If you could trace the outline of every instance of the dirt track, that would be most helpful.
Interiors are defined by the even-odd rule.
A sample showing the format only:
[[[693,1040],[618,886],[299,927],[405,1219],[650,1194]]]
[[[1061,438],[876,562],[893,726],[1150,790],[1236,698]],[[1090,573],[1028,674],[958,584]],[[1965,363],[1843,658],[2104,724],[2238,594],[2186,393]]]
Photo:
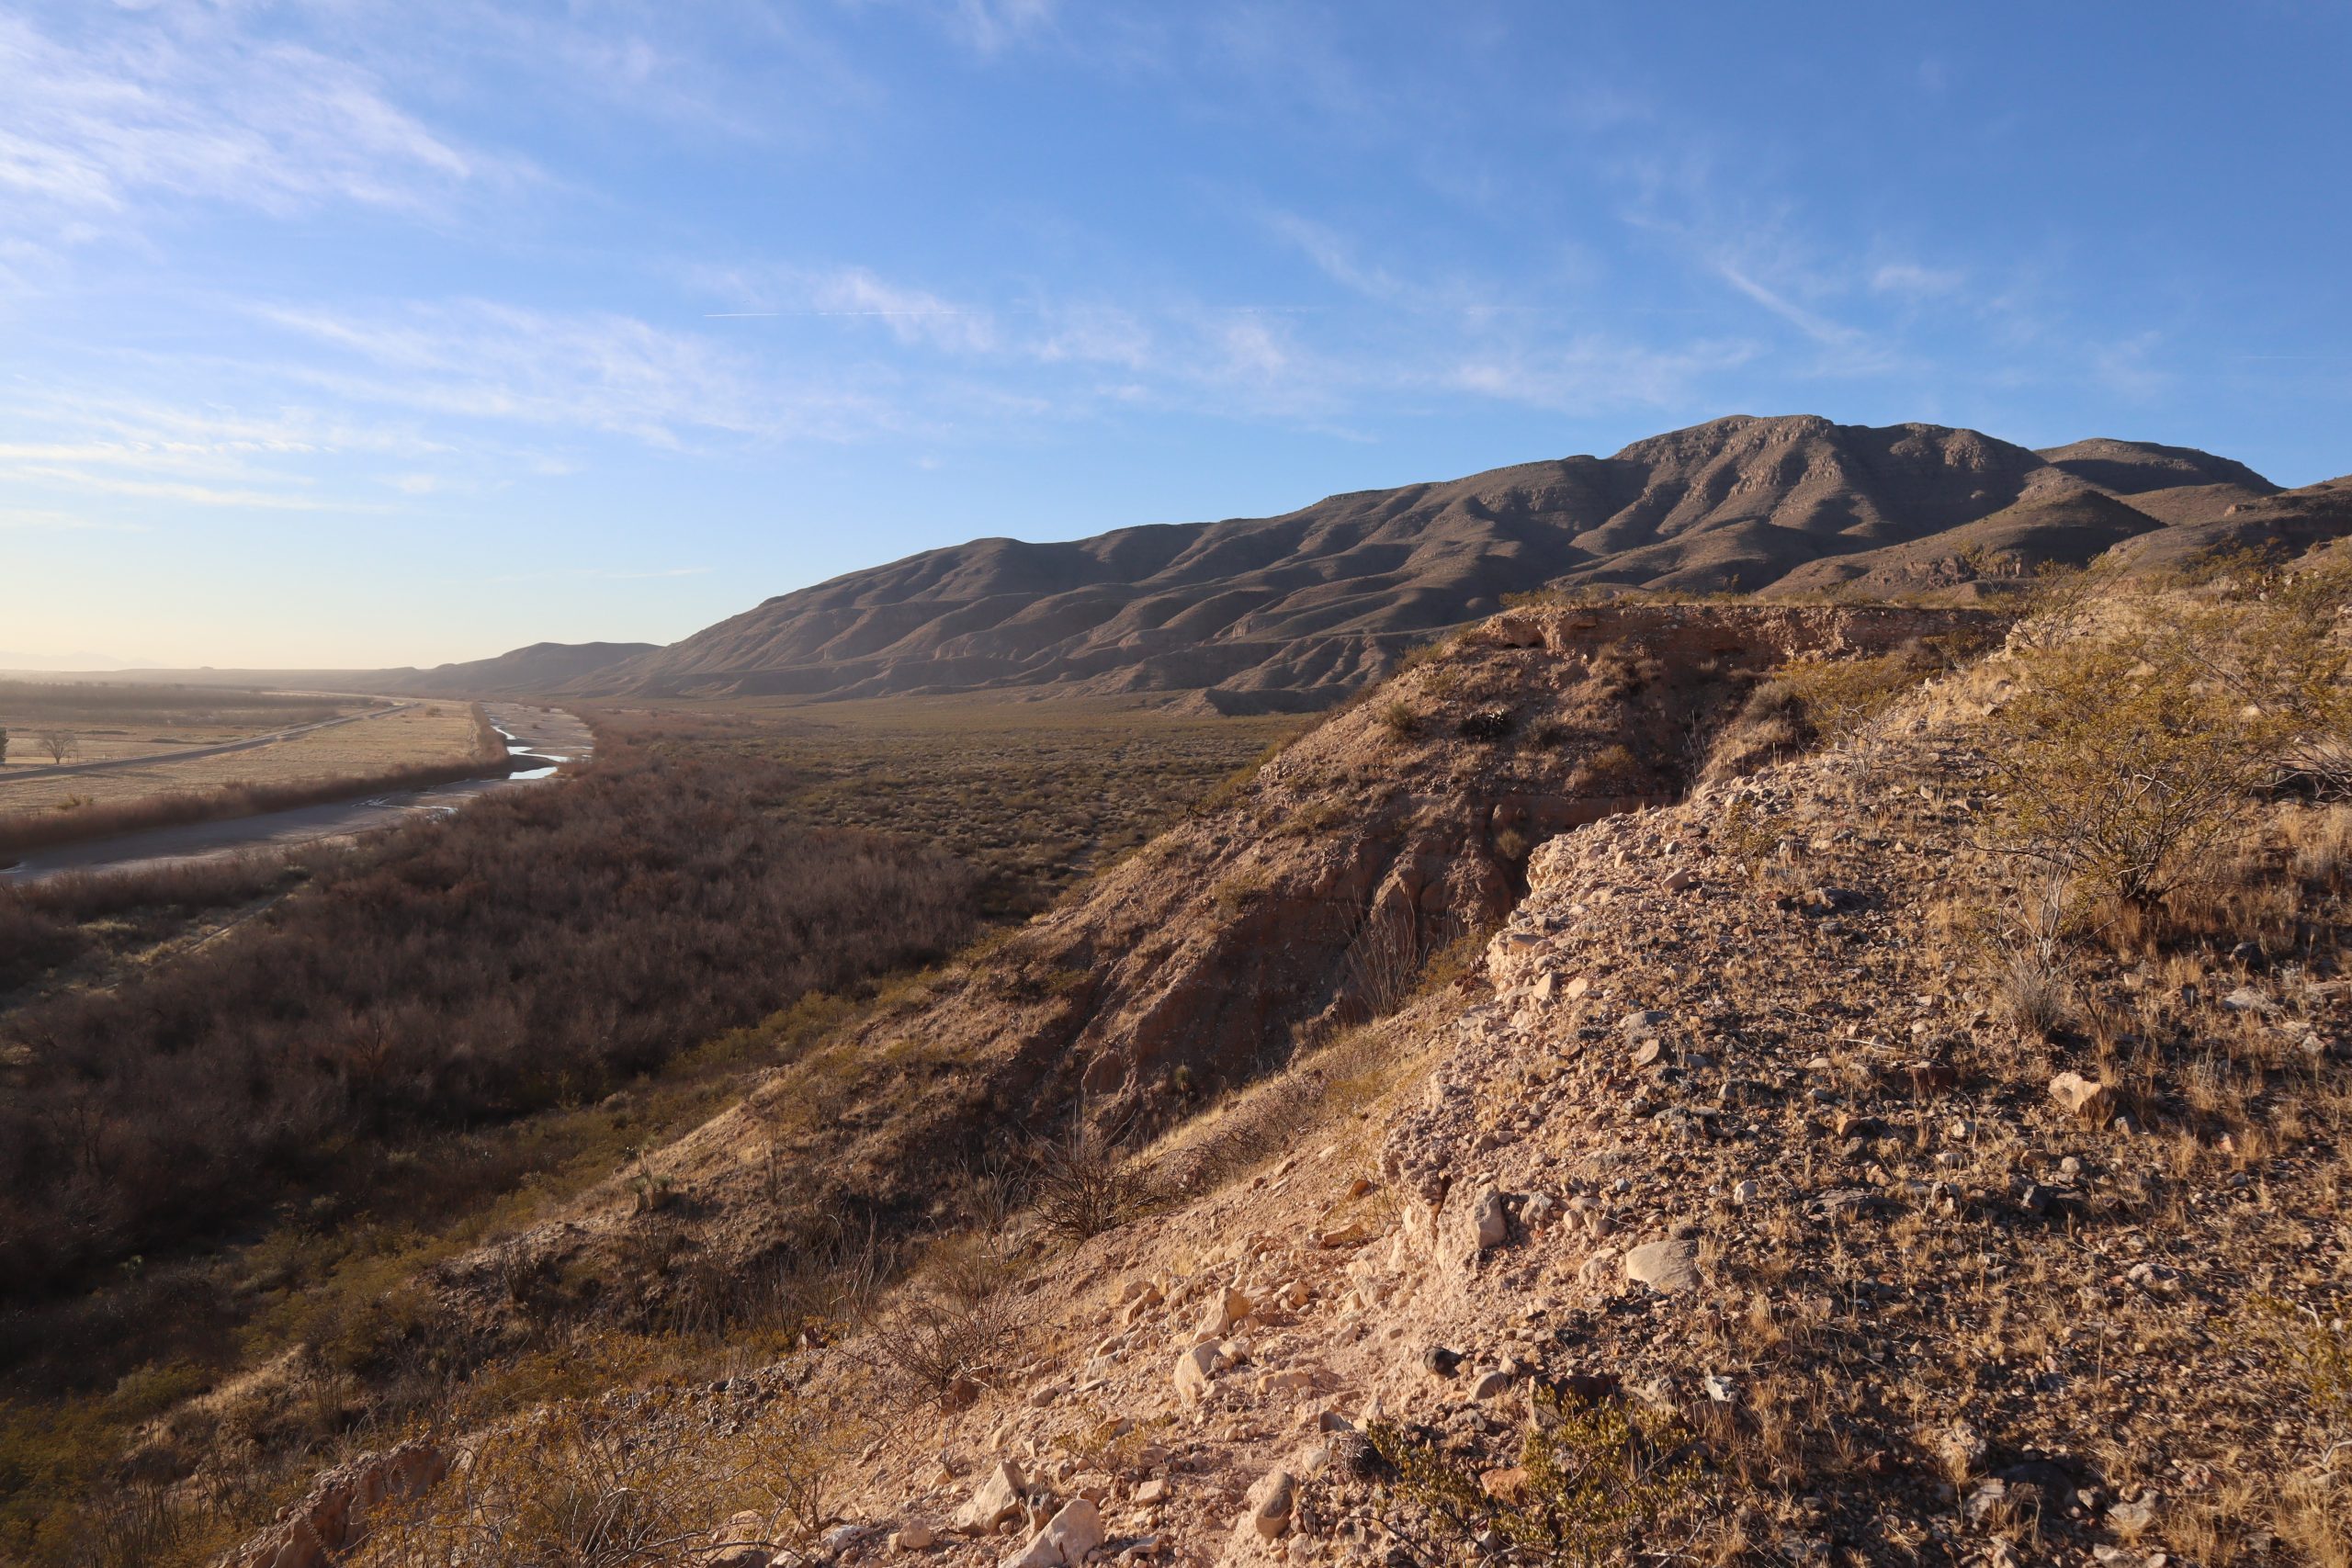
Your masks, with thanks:
[[[253,750],[343,725],[387,716],[419,705],[413,702],[403,702],[242,739],[212,745],[89,761],[11,770],[3,776],[9,782],[87,773],[209,758]]]

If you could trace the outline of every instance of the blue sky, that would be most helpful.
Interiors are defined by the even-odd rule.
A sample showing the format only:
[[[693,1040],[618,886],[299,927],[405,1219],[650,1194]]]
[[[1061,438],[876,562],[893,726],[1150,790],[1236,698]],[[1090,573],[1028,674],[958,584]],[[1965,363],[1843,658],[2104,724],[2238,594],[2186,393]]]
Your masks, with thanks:
[[[1080,0],[0,0],[0,655],[287,666],[438,662],[545,638],[674,638],[771,594],[914,550],[985,535],[1065,538],[1135,523],[1277,513],[1324,495],[1590,450],[1733,412],[1968,424],[2035,446],[2100,434],[2208,446],[2294,485],[2352,470],[2350,6],[2282,3],[2016,6],[1090,3]]]

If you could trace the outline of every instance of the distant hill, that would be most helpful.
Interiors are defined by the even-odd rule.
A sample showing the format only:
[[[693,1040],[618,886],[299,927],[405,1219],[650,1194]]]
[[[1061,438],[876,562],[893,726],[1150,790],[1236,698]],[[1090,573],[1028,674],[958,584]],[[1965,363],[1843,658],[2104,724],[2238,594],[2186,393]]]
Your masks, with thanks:
[[[660,651],[660,645],[639,642],[594,642],[577,644],[541,642],[483,660],[449,663],[424,670],[408,667],[383,670],[263,668],[144,668],[79,671],[74,674],[112,682],[357,693],[401,696],[439,696],[463,699],[543,696],[624,660]]]
[[[2192,449],[2098,438],[2038,453],[1974,431],[1929,425],[1844,426],[1813,416],[1734,416],[1638,442],[1613,455],[1524,464],[1448,482],[1338,495],[1279,517],[1129,528],[1064,544],[987,538],[859,571],[765,603],[687,638],[575,679],[578,694],[865,695],[1011,687],[1091,692],[1202,690],[1224,707],[1318,706],[1385,670],[1402,649],[1435,630],[1489,613],[1511,591],[1602,583],[1686,591],[1893,592],[1965,583],[1983,570],[2012,570],[2049,558],[2077,562],[2139,534],[2211,522],[2277,494],[2278,487],[2242,464]]]
[[[2296,551],[2352,536],[2352,474],[2294,490],[2278,491],[2228,506],[2221,514],[2141,536],[2118,554],[2136,570],[2176,565],[2206,554],[2256,547],[2269,547]]]
[[[660,645],[633,642],[591,642],[576,644],[540,642],[482,660],[445,664],[427,670],[406,669],[367,672],[354,678],[359,689],[393,694],[465,697],[539,695],[555,691],[625,660],[660,651]]]

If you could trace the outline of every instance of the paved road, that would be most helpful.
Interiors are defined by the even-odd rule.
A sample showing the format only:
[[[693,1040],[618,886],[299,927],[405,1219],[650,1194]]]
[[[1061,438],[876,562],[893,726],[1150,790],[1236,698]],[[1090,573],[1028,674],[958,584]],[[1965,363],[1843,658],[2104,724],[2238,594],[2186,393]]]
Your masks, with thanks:
[[[429,815],[444,814],[492,791],[527,786],[551,775],[558,761],[582,762],[593,752],[593,739],[587,726],[571,713],[516,704],[485,704],[487,716],[512,739],[510,750],[524,771],[514,777],[481,778],[226,820],[169,828],[25,853],[14,865],[0,871],[0,881],[32,880],[70,873],[150,869],[261,851],[285,851],[313,843],[362,837]]]
[[[29,768],[15,767],[0,770],[0,779],[10,783],[44,777],[85,773],[220,756],[255,749],[341,725],[382,717],[419,705],[410,701],[381,707],[365,713],[343,716],[231,742],[134,756]]]

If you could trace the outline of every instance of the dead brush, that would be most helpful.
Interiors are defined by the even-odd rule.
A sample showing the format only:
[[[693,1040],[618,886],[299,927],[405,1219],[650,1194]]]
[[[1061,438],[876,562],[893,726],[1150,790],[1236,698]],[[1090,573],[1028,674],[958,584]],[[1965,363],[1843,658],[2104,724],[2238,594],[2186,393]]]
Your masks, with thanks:
[[[414,1568],[418,1565],[491,1562],[585,1568],[668,1568],[708,1560],[713,1522],[747,1510],[762,1520],[746,1543],[779,1549],[805,1544],[837,1518],[848,1461],[868,1435],[837,1410],[785,1390],[740,1424],[673,1391],[650,1394],[618,1407],[603,1402],[566,1401],[542,1409],[472,1442],[467,1462],[413,1501],[379,1507],[364,1541],[345,1561],[354,1568]]]
[[[2282,835],[2289,848],[2290,870],[2298,880],[2313,891],[2340,892],[2352,875],[2352,808],[2339,804],[2316,808],[2289,810],[2279,818]]]
[[[1151,1189],[1146,1173],[1136,1167],[1121,1145],[1124,1127],[1104,1127],[1082,1100],[1072,1114],[1068,1129],[1060,1136],[1043,1140],[1035,1145],[1030,1191],[1040,1227],[1049,1236],[1069,1244],[1080,1243],[1135,1218],[1146,1206]]]
[[[2295,1405],[2307,1424],[2318,1456],[2316,1472],[2327,1475],[2341,1468],[2352,1475],[2352,1298],[2339,1298],[2324,1308],[2291,1303],[2277,1297],[2263,1296],[2250,1305],[2251,1325],[2278,1374],[2293,1393]]]
[[[2065,875],[2051,871],[2030,880],[2018,890],[2017,904],[2006,919],[1988,921],[1980,932],[1980,953],[1989,972],[1990,988],[1998,1010],[2018,1031],[2032,1039],[2049,1040],[2072,1019],[2067,952],[2070,882]]]
[[[1745,796],[1734,800],[1715,824],[1714,840],[1719,852],[1736,864],[1751,882],[1760,882],[1766,864],[1781,849],[1784,836],[1782,829]]]
[[[1031,1316],[1025,1303],[1011,1290],[1018,1272],[1010,1257],[978,1238],[964,1236],[938,1243],[901,1289],[892,1308],[880,1317],[869,1337],[872,1354],[887,1382],[903,1396],[949,1404],[966,1384],[983,1382],[1001,1372],[1012,1358]]]
[[[199,1520],[173,1498],[171,1488],[158,1482],[134,1482],[109,1491],[107,1495],[93,1504],[78,1523],[85,1535],[78,1562],[85,1568],[145,1568],[152,1563],[178,1560],[199,1534]]]

